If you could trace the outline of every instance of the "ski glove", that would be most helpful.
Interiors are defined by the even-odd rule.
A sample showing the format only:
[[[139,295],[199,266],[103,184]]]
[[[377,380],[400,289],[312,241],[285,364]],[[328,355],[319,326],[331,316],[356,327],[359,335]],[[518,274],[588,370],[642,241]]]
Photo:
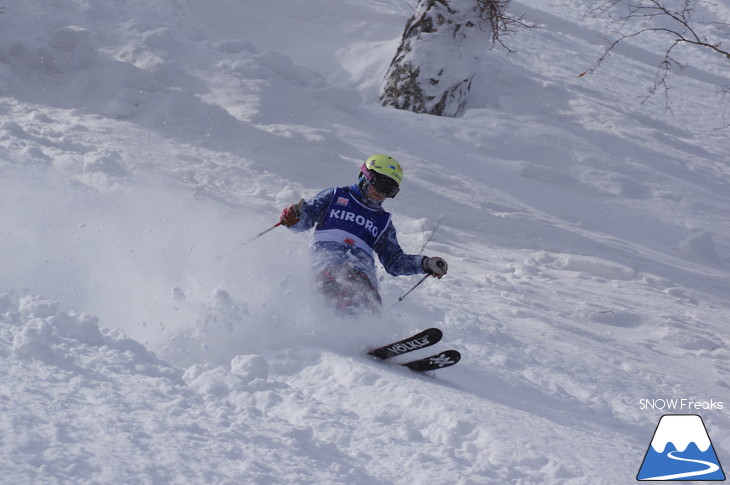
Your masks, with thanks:
[[[437,257],[424,257],[421,264],[424,272],[439,279],[447,274],[448,265],[444,259]]]
[[[283,210],[280,217],[280,223],[287,227],[291,227],[297,224],[300,220],[302,208],[304,203],[304,199],[300,199],[296,204],[293,204]]]

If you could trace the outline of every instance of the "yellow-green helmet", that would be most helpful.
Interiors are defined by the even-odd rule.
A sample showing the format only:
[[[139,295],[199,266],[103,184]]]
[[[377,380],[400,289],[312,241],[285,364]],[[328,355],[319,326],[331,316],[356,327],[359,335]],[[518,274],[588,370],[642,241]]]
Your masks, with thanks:
[[[392,157],[384,154],[376,154],[369,157],[363,164],[360,171],[360,179],[366,181],[374,186],[374,188],[387,197],[395,197],[399,190],[403,177],[403,171],[399,162]]]

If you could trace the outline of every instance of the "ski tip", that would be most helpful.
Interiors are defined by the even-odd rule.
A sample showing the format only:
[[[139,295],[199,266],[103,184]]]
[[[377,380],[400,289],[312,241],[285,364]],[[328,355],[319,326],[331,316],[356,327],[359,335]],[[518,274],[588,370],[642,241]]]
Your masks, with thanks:
[[[454,350],[448,350],[441,353],[445,355],[454,363],[458,363],[461,359],[461,355],[458,351]]]
[[[418,372],[425,372],[444,368],[452,366],[461,360],[461,354],[455,350],[447,350],[430,356],[401,364],[401,365]]]
[[[382,359],[387,359],[399,355],[423,348],[431,346],[439,342],[443,336],[443,332],[439,329],[434,327],[421,331],[416,334],[401,340],[371,350],[367,352],[368,354]]]

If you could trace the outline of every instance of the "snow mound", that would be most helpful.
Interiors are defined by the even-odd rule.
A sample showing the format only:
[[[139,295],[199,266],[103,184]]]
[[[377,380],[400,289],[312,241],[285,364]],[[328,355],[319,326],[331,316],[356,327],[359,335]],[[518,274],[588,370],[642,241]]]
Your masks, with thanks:
[[[216,483],[233,481],[251,483],[293,482],[364,483],[368,475],[362,470],[333,464],[343,461],[336,445],[315,436],[310,426],[288,422],[286,409],[317,412],[308,399],[281,382],[268,379],[268,362],[258,355],[235,356],[229,368],[194,365],[184,372],[162,361],[142,345],[118,331],[99,327],[96,316],[59,311],[59,302],[34,295],[22,297],[17,304],[9,294],[0,295],[0,353],[3,376],[19,384],[12,394],[0,393],[4,416],[14,416],[0,424],[7,463],[25,463],[21,466],[0,467],[9,483],[68,482],[81,483],[144,482],[151,479],[167,483]],[[327,420],[336,424],[341,417],[335,411]],[[278,408],[278,419],[271,421],[271,413]],[[275,454],[277,466],[270,466],[271,454]]]

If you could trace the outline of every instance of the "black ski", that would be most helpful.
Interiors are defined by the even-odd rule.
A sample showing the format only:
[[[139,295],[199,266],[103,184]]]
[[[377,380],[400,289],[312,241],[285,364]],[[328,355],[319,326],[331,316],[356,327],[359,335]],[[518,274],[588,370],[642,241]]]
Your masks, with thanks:
[[[404,339],[369,351],[368,354],[382,359],[386,359],[433,345],[439,342],[443,336],[442,331],[437,328],[429,328],[419,333]]]
[[[460,360],[461,356],[459,352],[455,350],[448,350],[423,358],[401,364],[403,366],[407,367],[413,371],[422,372],[440,369],[454,365]]]

